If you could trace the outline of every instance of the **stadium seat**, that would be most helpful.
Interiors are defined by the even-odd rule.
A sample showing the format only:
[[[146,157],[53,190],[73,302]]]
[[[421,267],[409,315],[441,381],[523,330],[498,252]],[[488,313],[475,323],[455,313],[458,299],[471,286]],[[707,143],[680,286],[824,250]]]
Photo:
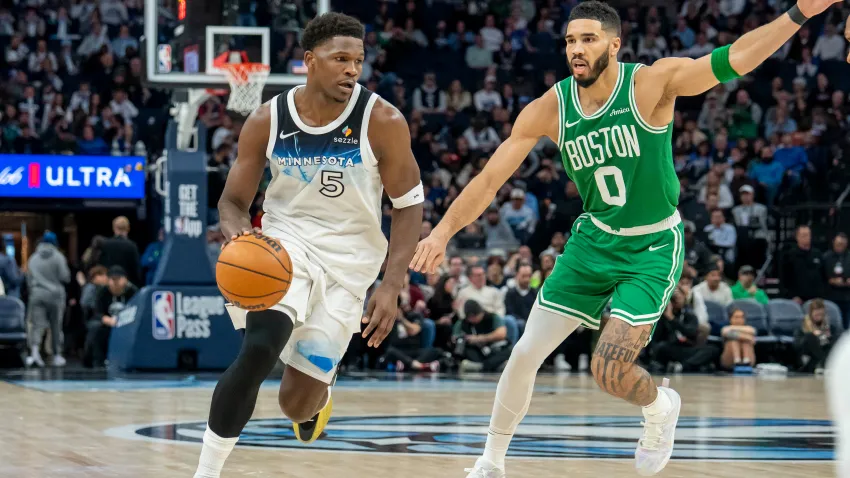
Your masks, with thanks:
[[[709,338],[709,342],[722,342],[720,335],[723,326],[728,325],[728,316],[724,307],[718,303],[711,301],[704,301],[707,309],[709,323],[711,326],[711,334]]]
[[[793,343],[795,333],[799,328],[804,316],[803,309],[794,301],[786,299],[775,299],[768,301],[767,310],[773,334],[776,336],[779,342],[788,344]]]
[[[834,337],[836,337],[844,331],[843,326],[843,315],[838,305],[833,302],[828,300],[824,300],[824,304],[826,307],[827,315],[830,321],[830,326]],[[808,312],[810,305],[811,299],[803,304],[802,309],[805,316]]]
[[[740,309],[745,313],[747,324],[753,326],[757,331],[756,344],[766,343],[769,344],[778,342],[776,338],[770,334],[771,329],[768,314],[764,307],[759,303],[750,299],[740,299],[732,302],[727,308],[727,315],[736,309]]]
[[[25,307],[23,302],[17,298],[6,296],[0,296],[0,344],[12,345],[16,347],[20,350],[24,350],[27,340],[25,321]]]

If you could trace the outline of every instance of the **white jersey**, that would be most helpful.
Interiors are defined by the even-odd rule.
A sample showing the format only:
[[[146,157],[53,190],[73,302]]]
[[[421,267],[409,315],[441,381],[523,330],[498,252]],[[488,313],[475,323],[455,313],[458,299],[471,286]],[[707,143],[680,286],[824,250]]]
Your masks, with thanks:
[[[312,127],[305,125],[297,113],[294,101],[295,87],[271,100],[271,129],[266,154],[270,164],[272,179],[265,194],[263,230],[276,237],[281,237],[285,246],[301,248],[309,260],[322,268],[327,275],[352,293],[361,297],[377,277],[387,251],[387,243],[380,226],[382,186],[376,160],[367,137],[370,113],[378,96],[357,84],[345,109],[339,117],[326,126]]]

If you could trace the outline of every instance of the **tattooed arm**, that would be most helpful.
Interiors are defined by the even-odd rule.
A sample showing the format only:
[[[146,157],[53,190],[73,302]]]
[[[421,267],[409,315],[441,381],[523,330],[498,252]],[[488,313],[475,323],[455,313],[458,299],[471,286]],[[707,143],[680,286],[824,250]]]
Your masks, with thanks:
[[[641,351],[649,341],[652,325],[632,326],[621,320],[612,318],[604,328],[598,342],[591,361],[591,368],[597,384],[606,392],[636,405],[645,406],[651,404],[657,396],[657,388],[649,373],[635,363]]]

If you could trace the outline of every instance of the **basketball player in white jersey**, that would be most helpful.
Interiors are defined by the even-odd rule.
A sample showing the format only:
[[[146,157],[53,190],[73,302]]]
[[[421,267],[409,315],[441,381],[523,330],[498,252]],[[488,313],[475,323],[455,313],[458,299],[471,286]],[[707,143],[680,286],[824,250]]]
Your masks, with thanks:
[[[301,38],[308,70],[306,84],[279,95],[253,112],[244,124],[238,145],[238,158],[231,169],[219,205],[222,232],[231,240],[240,235],[253,233],[248,212],[267,163],[273,175],[265,195],[262,234],[280,241],[291,256],[294,271],[291,286],[283,300],[269,310],[248,312],[232,306],[228,308],[236,329],[246,328],[243,344],[237,359],[222,376],[215,389],[196,478],[218,478],[225,461],[254,410],[260,386],[280,357],[287,365],[279,388],[279,404],[284,414],[292,420],[296,438],[304,443],[318,439],[331,414],[330,389],[339,363],[353,334],[361,332],[361,320],[368,324],[363,332],[370,346],[378,346],[394,325],[398,298],[419,234],[424,196],[418,167],[412,153],[408,125],[398,110],[357,83],[364,56],[364,26],[354,18],[330,12],[311,20]],[[384,186],[394,205],[388,262],[382,282],[371,297],[363,317],[363,303],[368,288],[376,279],[387,253],[387,242],[380,229],[381,201]]]

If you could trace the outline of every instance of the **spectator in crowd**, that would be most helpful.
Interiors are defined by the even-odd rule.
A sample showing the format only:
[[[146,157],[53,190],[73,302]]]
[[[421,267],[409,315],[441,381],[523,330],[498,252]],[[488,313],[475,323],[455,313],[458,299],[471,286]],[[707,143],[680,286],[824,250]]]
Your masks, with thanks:
[[[817,58],[822,61],[834,60],[841,61],[845,58],[846,44],[845,40],[837,33],[836,25],[828,21],[825,27],[824,34],[816,40],[812,54]]]
[[[766,293],[755,284],[755,271],[752,266],[746,265],[739,269],[738,276],[738,281],[731,288],[733,300],[744,299],[749,299],[754,300],[766,306],[769,300]]]
[[[463,306],[464,320],[456,322],[454,329],[453,336],[456,345],[455,352],[462,360],[460,368],[461,372],[492,372],[501,371],[510,356],[510,352],[512,348],[507,339],[507,329],[503,319],[498,315],[487,312],[474,300],[467,300]]]
[[[802,225],[797,228],[795,238],[797,243],[782,255],[783,261],[780,267],[780,284],[785,296],[790,298],[802,305],[805,301],[822,296],[824,289],[824,282],[822,264],[822,254],[816,249],[812,247],[811,238],[811,229],[807,225]]]
[[[128,238],[130,230],[130,223],[126,216],[119,216],[114,219],[112,225],[114,236],[103,241],[99,260],[100,264],[108,268],[112,268],[112,266],[120,266],[127,276],[128,279],[134,284],[143,284],[141,277],[140,257],[137,245]]]
[[[475,43],[467,48],[465,55],[466,65],[473,70],[484,70],[494,64],[493,57],[493,52],[486,48],[482,37],[480,34],[475,36]]]
[[[48,329],[51,335],[53,358],[52,365],[59,367],[65,366],[66,362],[63,356],[63,322],[66,305],[66,296],[65,287],[71,280],[70,270],[66,259],[57,247],[58,242],[56,234],[51,231],[46,231],[27,265],[28,307],[29,334],[28,338],[30,353],[25,362],[27,366],[36,365],[40,367],[46,366],[40,354],[41,343]]]
[[[683,294],[685,302],[685,307],[689,309],[697,318],[698,322],[698,334],[696,343],[700,345],[705,344],[711,332],[711,325],[709,322],[708,312],[705,300],[699,292],[694,290],[693,285],[693,278],[684,274],[679,278],[678,289]]]
[[[485,220],[483,223],[483,230],[486,237],[486,247],[489,249],[497,248],[510,250],[517,247],[519,243],[513,230],[500,212],[496,206],[490,206],[485,213]]]
[[[706,245],[695,237],[696,227],[692,221],[685,221],[684,230],[684,238],[686,267],[694,270],[685,272],[694,277],[701,277],[705,275],[711,265],[711,252]]]
[[[794,346],[800,358],[801,367],[800,372],[822,374],[826,360],[833,343],[833,339],[825,305],[822,299],[813,299],[809,305],[809,309],[800,328],[795,334]]]
[[[4,290],[4,295],[19,298],[20,296],[19,288],[21,279],[21,275],[14,257],[6,254],[6,247],[0,247],[0,283],[2,283]]]
[[[440,348],[448,348],[456,316],[454,305],[455,298],[454,297],[457,280],[452,275],[446,275],[441,277],[434,287],[434,293],[428,301],[427,306],[429,313],[429,317],[435,322],[436,328],[436,336],[434,346]]]
[[[678,288],[674,292],[653,334],[653,343],[657,342],[653,349],[656,360],[665,367],[672,365],[675,372],[698,372],[713,363],[716,358],[717,353],[714,347],[698,343],[699,327],[699,322],[695,314],[686,307],[686,294]]]
[[[715,264],[709,267],[705,276],[705,280],[694,287],[694,291],[702,296],[705,301],[711,301],[719,304],[725,307],[732,303],[733,299],[731,288],[722,279],[722,272]]]
[[[728,370],[733,370],[737,372],[751,372],[756,362],[755,351],[755,342],[756,332],[755,328],[746,324],[746,315],[741,309],[733,309],[730,314],[729,325],[725,326],[721,329],[721,336],[724,341],[723,351],[721,357],[721,365]]]
[[[495,130],[487,124],[487,114],[478,114],[472,121],[470,127],[464,131],[463,136],[467,141],[471,149],[489,154],[493,152],[501,144],[501,140]]]
[[[520,331],[524,330],[526,322],[536,299],[538,289],[530,287],[533,270],[531,265],[526,264],[520,266],[517,270],[514,286],[509,287],[505,295],[505,309],[506,315],[514,318],[517,322]]]
[[[96,302],[98,288],[108,285],[108,270],[104,267],[100,265],[95,265],[89,270],[86,283],[82,286],[81,291],[80,301],[83,317],[83,321],[87,324],[92,319],[97,307],[97,300]]]
[[[448,98],[445,92],[440,90],[437,84],[436,75],[434,72],[427,72],[424,76],[424,80],[422,84],[413,91],[413,111],[420,111],[424,114],[440,114],[445,113],[448,106]]]
[[[468,269],[469,285],[461,289],[457,296],[457,301],[461,305],[470,300],[475,301],[478,306],[482,307],[487,313],[494,314],[501,318],[505,317],[505,305],[503,297],[500,291],[493,287],[486,285],[486,276],[484,268],[479,265],[474,265]],[[464,312],[466,309],[462,308],[458,310],[460,318],[465,318]]]
[[[379,368],[390,368],[400,372],[407,370],[439,372],[440,368],[439,360],[445,353],[441,350],[433,347],[423,348],[421,336],[423,318],[420,313],[412,312],[405,313],[402,307],[399,307],[396,323],[386,340],[388,345],[384,354],[378,361]]]
[[[768,233],[768,214],[767,207],[754,201],[755,191],[752,186],[745,184],[739,190],[741,204],[732,208],[732,215],[734,219],[737,235],[738,252],[737,257],[739,263],[761,266],[767,245]]]
[[[495,76],[489,76],[485,78],[484,88],[476,92],[473,96],[473,105],[477,111],[489,113],[495,108],[502,108],[502,97],[496,89],[496,84],[497,80]]]
[[[823,259],[823,268],[827,283],[826,292],[826,298],[839,306],[843,316],[843,326],[845,330],[850,330],[850,256],[847,251],[848,243],[848,236],[844,233],[839,233],[833,240],[832,249],[824,254]]]
[[[113,266],[109,268],[107,285],[97,289],[95,300],[96,305],[94,313],[87,324],[88,332],[86,340],[84,355],[84,364],[96,367],[103,366],[108,353],[109,338],[111,334],[111,330],[118,325],[118,316],[137,292],[138,288],[128,280],[128,276],[121,266]]]
[[[509,225],[515,236],[521,243],[526,243],[534,232],[536,224],[536,215],[533,209],[526,204],[526,194],[522,189],[514,188],[510,194],[510,202],[503,205],[500,211],[501,218]]]
[[[731,263],[735,261],[735,248],[737,241],[737,233],[735,227],[727,223],[725,215],[721,209],[717,208],[711,211],[711,223],[705,227],[704,232],[708,240],[708,244],[713,251],[722,255],[725,261]]]

